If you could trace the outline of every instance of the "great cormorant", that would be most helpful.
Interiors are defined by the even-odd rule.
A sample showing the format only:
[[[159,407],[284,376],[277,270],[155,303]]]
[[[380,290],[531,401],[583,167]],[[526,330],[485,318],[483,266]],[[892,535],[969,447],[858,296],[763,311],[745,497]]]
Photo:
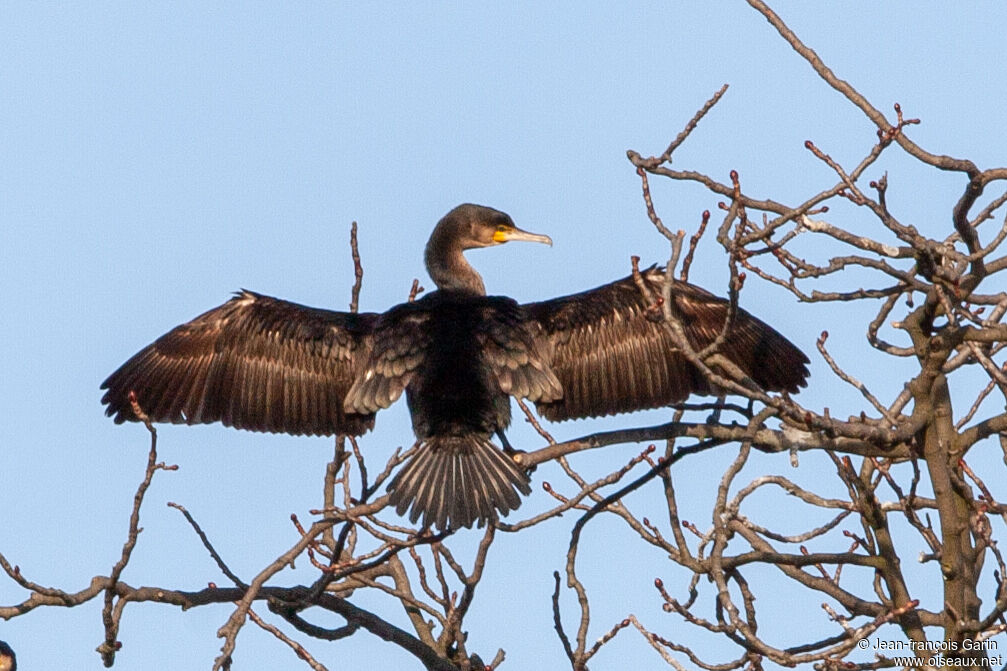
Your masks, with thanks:
[[[375,412],[391,405],[405,391],[419,448],[387,487],[397,512],[441,529],[455,529],[492,521],[518,507],[521,494],[530,493],[528,475],[490,440],[510,424],[510,396],[531,400],[548,420],[601,416],[674,404],[693,394],[713,394],[709,382],[677,349],[665,326],[648,314],[648,305],[631,276],[579,294],[521,305],[506,296],[487,296],[481,278],[461,252],[518,240],[552,243],[548,237],[519,230],[505,212],[467,203],[452,210],[436,225],[425,250],[426,267],[438,289],[418,300],[397,305],[383,314],[337,312],[307,307],[247,291],[164,335],[127,361],[102,384],[106,413],[118,423],[136,419],[129,399],[130,391],[152,421],[193,424],[216,422],[242,429],[304,435],[362,434],[373,426]],[[739,309],[720,351],[765,390],[796,392],[808,375],[806,355],[771,327]],[[686,282],[675,282],[672,296],[687,335],[697,351],[713,341],[723,328],[728,302]],[[651,267],[641,277],[658,295],[665,271]]]

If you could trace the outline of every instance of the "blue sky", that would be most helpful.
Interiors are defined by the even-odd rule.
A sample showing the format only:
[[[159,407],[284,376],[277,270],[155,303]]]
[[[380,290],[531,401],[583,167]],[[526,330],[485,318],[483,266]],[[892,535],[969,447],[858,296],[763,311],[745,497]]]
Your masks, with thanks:
[[[748,193],[792,202],[832,185],[835,177],[802,147],[807,138],[843,162],[862,158],[875,138],[864,116],[819,80],[763,19],[743,3],[454,4],[187,4],[11,3],[0,21],[0,304],[4,423],[0,423],[0,550],[36,582],[76,591],[115,562],[125,535],[129,506],[146,458],[147,435],[140,426],[115,426],[102,414],[98,384],[134,351],[242,287],[306,304],[345,310],[353,277],[347,244],[350,221],[358,221],[365,274],[362,309],[380,311],[405,298],[414,276],[427,285],[420,252],[436,219],[459,202],[478,202],[510,212],[519,226],[552,236],[554,247],[513,245],[469,255],[491,291],[530,301],[582,290],[627,274],[632,253],[651,263],[667,258],[667,249],[649,225],[626,149],[658,155],[703,101],[725,82],[730,92],[675,156],[675,166],[705,171],[722,180],[736,168]],[[774,2],[779,13],[828,64],[888,114],[894,101],[923,122],[909,134],[929,150],[971,158],[982,168],[1007,163],[1003,90],[1003,3],[807,3]],[[317,507],[331,441],[243,433],[216,427],[164,427],[160,457],[182,469],[157,475],[143,513],[143,533],[126,582],[197,589],[221,577],[169,500],[187,505],[241,575],[249,576],[295,542],[287,516]],[[548,612],[553,570],[562,567],[571,519],[503,540],[470,619],[470,646],[489,657],[502,646],[513,669],[566,664]],[[224,607],[189,611],[148,604],[127,607],[117,669],[208,668],[221,643],[213,634],[230,612]],[[797,305],[790,295],[750,280],[742,303],[811,353],[820,330],[832,331],[836,353],[887,399],[901,387],[897,370],[863,345],[862,313]],[[584,541],[598,552],[584,568],[599,607],[593,637],[632,611],[661,633],[685,626],[661,612],[650,584],[656,575],[676,575],[661,556],[621,557],[617,566],[596,562],[626,538],[602,525]],[[43,609],[0,625],[26,668],[99,668],[100,602],[71,610]],[[877,167],[889,170],[890,200],[904,221],[943,238],[963,181],[893,158]],[[330,668],[361,668],[363,655],[377,655],[367,668],[402,668],[412,660],[364,633],[339,643],[307,643]],[[654,198],[668,227],[692,229],[717,200],[694,186],[654,182]],[[238,639],[237,668],[306,668],[290,651],[249,624]],[[837,385],[816,355],[812,384],[801,400],[841,415],[859,411],[859,396]],[[412,439],[404,406],[382,414],[377,431],[362,444],[380,460]],[[661,662],[634,634],[623,633],[591,668],[621,668]],[[728,457],[716,455],[681,469],[698,503],[708,494]],[[694,282],[723,293],[727,267],[708,240],[691,275]],[[554,427],[559,438],[652,420],[632,417]],[[18,603],[25,593],[0,579],[0,604]],[[594,456],[600,469],[623,460],[631,448]],[[534,448],[536,436],[516,425],[511,441]],[[862,213],[836,223],[871,230]],[[535,477],[560,482],[558,470],[542,467]],[[520,512],[547,505],[539,491]],[[812,594],[807,618],[824,620]],[[789,469],[783,458],[764,464],[768,471]],[[376,597],[360,605],[393,611]],[[289,582],[312,579],[303,565]]]

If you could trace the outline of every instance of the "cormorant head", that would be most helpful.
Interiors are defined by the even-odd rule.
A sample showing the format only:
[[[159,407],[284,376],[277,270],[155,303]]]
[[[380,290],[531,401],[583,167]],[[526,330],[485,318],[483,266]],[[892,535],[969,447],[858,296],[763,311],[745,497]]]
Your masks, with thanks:
[[[499,245],[509,241],[518,240],[540,242],[551,245],[553,241],[547,236],[530,233],[517,228],[507,214],[492,208],[471,204],[463,204],[453,209],[441,219],[435,228],[426,246],[425,259],[428,272],[439,289],[459,291],[485,296],[485,287],[479,274],[468,264],[463,255],[463,250]]]
[[[531,233],[516,227],[510,216],[503,212],[489,207],[472,204],[461,204],[445,215],[438,224],[434,236],[442,232],[457,242],[462,249],[467,249],[493,246],[512,241],[540,242],[551,246],[552,242],[548,236]]]

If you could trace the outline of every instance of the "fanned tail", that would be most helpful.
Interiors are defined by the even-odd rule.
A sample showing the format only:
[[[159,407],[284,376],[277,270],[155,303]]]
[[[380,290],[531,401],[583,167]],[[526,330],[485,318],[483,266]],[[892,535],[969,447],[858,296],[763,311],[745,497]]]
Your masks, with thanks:
[[[390,501],[400,516],[410,509],[409,518],[413,524],[422,516],[422,527],[433,526],[442,531],[470,527],[476,521],[480,527],[517,508],[521,502],[520,494],[530,494],[529,479],[513,460],[484,437],[477,435],[435,436],[424,440],[418,451],[406,464],[389,485]]]

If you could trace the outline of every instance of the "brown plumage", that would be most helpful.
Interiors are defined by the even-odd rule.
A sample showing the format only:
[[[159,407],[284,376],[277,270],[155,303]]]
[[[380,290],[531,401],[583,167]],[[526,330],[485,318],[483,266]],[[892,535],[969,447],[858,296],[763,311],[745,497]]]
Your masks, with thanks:
[[[128,361],[101,385],[108,390],[101,401],[109,405],[106,411],[117,423],[135,419],[127,394],[135,390],[141,408],[156,422],[196,424],[220,421],[225,425],[247,430],[310,435],[330,435],[337,432],[358,435],[373,427],[373,413],[345,413],[342,403],[370,347],[371,333],[379,315],[342,313],[311,308],[242,290],[233,299],[168,332]]]
[[[245,291],[220,306],[169,332],[126,362],[104,382],[106,411],[117,423],[135,419],[129,400],[130,391],[153,421],[192,424],[215,422],[249,430],[315,435],[362,434],[373,426],[375,412],[392,404],[405,391],[420,448],[388,486],[396,510],[425,525],[449,530],[490,522],[516,508],[529,489],[527,475],[489,440],[510,425],[510,395],[535,402],[541,414],[553,420],[605,415],[670,405],[692,394],[711,394],[710,385],[674,346],[665,326],[647,315],[647,306],[631,277],[583,293],[522,306],[507,297],[486,296],[482,280],[461,254],[464,250],[518,240],[552,243],[547,237],[520,231],[505,213],[481,206],[463,204],[446,215],[435,229],[426,248],[426,265],[439,290],[380,314],[351,314],[311,308]],[[802,352],[769,326],[740,309],[720,352],[766,390],[795,392],[805,384],[808,360]],[[690,284],[675,282],[671,292],[688,337],[697,350],[712,342],[722,330],[727,311],[726,301]],[[654,267],[642,275],[657,292],[665,274]]]
[[[664,323],[648,315],[648,306],[631,276],[582,293],[525,305],[530,321],[539,327],[551,350],[550,364],[564,391],[561,399],[536,404],[540,414],[551,420],[604,416],[643,409],[663,407],[685,400],[690,394],[713,394],[707,379],[678,351]],[[793,344],[765,323],[739,308],[729,335],[718,350],[739,367],[761,387],[773,391],[796,392],[805,385],[807,358]],[[686,282],[674,282],[671,297],[691,345],[697,352],[713,342],[722,331],[728,312],[728,301]],[[663,269],[654,267],[640,273],[654,295],[659,295],[665,276]]]

